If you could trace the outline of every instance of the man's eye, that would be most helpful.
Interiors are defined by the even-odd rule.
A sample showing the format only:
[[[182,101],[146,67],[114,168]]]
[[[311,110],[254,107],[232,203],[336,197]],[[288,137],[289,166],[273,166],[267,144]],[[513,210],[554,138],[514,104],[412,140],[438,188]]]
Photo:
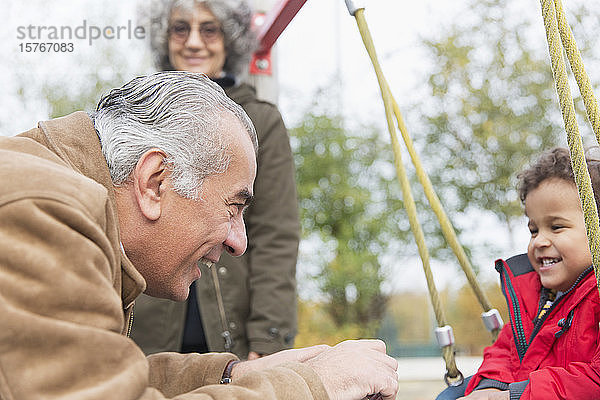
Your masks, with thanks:
[[[558,230],[564,228],[564,226],[558,225],[552,225],[551,229],[554,230]]]

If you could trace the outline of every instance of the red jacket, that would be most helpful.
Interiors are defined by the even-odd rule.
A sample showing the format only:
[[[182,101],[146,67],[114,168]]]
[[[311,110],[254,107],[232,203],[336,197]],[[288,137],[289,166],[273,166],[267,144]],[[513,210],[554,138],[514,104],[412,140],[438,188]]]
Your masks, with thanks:
[[[541,281],[529,262],[526,253],[506,260],[496,260],[496,267],[501,277],[502,289],[507,301],[511,324],[505,325],[495,343],[484,350],[484,361],[469,383],[465,394],[471,393],[474,388],[493,387],[510,390],[511,399],[570,399],[583,400],[600,399],[600,351],[599,344],[600,300],[592,267],[584,271],[573,286],[554,302],[549,312],[534,326],[533,322],[540,308]]]

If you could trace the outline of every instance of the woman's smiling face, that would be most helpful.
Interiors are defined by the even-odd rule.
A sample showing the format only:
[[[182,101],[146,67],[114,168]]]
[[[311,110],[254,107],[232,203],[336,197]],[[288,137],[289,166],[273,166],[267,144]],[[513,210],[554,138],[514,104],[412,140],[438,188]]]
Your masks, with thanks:
[[[224,39],[220,23],[210,10],[201,4],[195,4],[192,10],[177,8],[172,11],[169,22],[168,48],[169,60],[172,66],[177,70],[203,73],[214,79],[222,75],[226,57]]]

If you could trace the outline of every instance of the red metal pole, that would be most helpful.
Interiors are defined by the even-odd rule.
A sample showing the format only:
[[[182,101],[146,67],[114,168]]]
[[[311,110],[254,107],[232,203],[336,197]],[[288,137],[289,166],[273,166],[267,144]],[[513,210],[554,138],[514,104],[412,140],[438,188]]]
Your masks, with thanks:
[[[280,0],[265,17],[265,21],[260,30],[258,37],[260,43],[260,47],[256,54],[258,55],[267,53],[272,47],[278,38],[307,0]]]
[[[250,65],[250,73],[256,75],[272,75],[270,50],[278,38],[307,0],[281,0],[260,21],[259,16],[255,16],[255,21],[259,26],[258,38],[260,46],[253,56]]]

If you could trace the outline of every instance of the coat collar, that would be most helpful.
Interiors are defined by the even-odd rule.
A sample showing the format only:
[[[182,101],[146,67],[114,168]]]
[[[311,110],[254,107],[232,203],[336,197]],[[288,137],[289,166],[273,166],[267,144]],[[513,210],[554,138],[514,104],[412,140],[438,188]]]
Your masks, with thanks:
[[[113,220],[118,222],[115,193],[109,170],[102,152],[99,140],[92,122],[87,113],[79,111],[67,116],[47,121],[38,122],[39,130],[28,131],[27,135],[44,145],[56,154],[74,170],[99,183],[107,189],[110,204],[107,211],[112,214]],[[121,295],[124,308],[128,308],[137,296],[145,290],[146,283],[142,276],[120,248],[120,235],[117,228],[117,241],[116,245],[119,250],[121,262]]]
[[[598,292],[597,283],[593,268],[583,273],[580,281],[577,286],[571,289],[571,298],[570,302],[573,306],[581,302],[584,298],[588,296],[590,291],[594,290],[594,291]],[[598,295],[598,293],[595,294]]]

